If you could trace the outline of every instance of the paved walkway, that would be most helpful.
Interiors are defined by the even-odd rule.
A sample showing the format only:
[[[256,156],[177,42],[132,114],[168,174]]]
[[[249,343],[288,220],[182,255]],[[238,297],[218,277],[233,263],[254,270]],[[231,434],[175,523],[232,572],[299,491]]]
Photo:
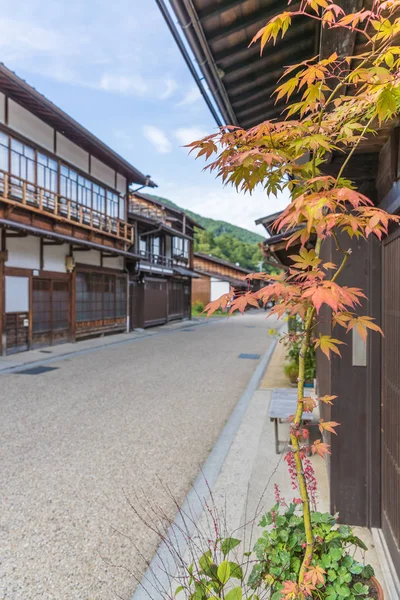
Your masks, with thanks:
[[[6,372],[0,375],[0,474],[2,485],[0,512],[0,546],[3,552],[0,567],[0,598],[10,600],[110,600],[115,597],[129,599],[146,563],[154,553],[158,539],[134,512],[141,506],[155,506],[170,518],[174,517],[177,506],[163,486],[167,486],[178,505],[182,502],[259,362],[253,358],[239,358],[239,354],[262,355],[272,341],[268,334],[271,323],[261,311],[241,317],[175,326],[134,341],[122,336],[116,345],[111,338],[104,339],[105,348],[79,347],[80,352],[62,357],[53,356],[46,366],[52,369],[39,375]]]
[[[186,551],[187,565],[208,549],[208,539],[215,540],[215,520],[220,530],[220,537],[236,537],[243,541],[243,551],[251,550],[260,532],[258,525],[261,516],[275,504],[274,483],[278,485],[282,496],[290,501],[296,494],[291,487],[283,452],[279,455],[275,454],[273,425],[268,417],[268,410],[273,388],[289,386],[282,373],[285,354],[284,347],[278,343],[262,378],[247,403],[247,407],[221,466],[218,476],[209,490],[202,483],[201,477],[197,484],[204,510],[197,510],[198,496],[193,493],[184,506],[186,514],[199,513],[195,527],[191,526],[194,532],[190,553]],[[163,575],[163,564],[167,564],[170,572],[179,573],[173,560],[168,563],[166,558],[170,553],[164,545],[160,552],[160,558],[155,557],[142,586],[138,588],[132,600],[148,600],[147,589],[154,600],[161,600],[167,596],[159,591],[164,587],[169,591],[169,579]],[[371,564],[388,600],[398,600],[397,595],[389,594],[385,584],[384,571],[370,531],[366,528],[355,527],[354,532],[365,542],[369,549],[367,553],[358,553],[359,559]],[[329,492],[326,462],[315,456],[310,458],[314,467],[318,483],[317,509],[323,512],[329,512]],[[289,424],[280,424],[280,440],[289,439]],[[177,527],[173,524],[169,532],[169,543],[175,545]],[[176,590],[176,582],[171,587]],[[212,511],[214,518],[209,518]]]

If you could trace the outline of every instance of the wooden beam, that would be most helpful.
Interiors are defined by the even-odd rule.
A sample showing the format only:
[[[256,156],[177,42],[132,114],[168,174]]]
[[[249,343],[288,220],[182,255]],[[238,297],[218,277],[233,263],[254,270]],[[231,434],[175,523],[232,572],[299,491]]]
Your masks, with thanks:
[[[242,4],[243,0],[223,0],[217,4],[214,2],[209,6],[205,8],[198,11],[198,16],[200,20],[204,20],[212,18],[220,15],[225,12]]]
[[[282,8],[282,0],[274,0],[271,4],[268,10],[264,6],[245,17],[238,17],[231,25],[224,27],[220,23],[212,30],[207,30],[206,35],[209,43],[214,43],[217,41],[224,39],[228,36],[235,33],[244,31],[246,29],[258,25],[261,29],[268,21],[268,20],[280,12]],[[299,9],[300,3],[296,2],[291,8],[292,12]]]
[[[356,32],[345,28],[339,27],[337,28],[323,28],[321,32],[320,49],[321,58],[326,58],[335,52],[342,58],[353,54],[354,47],[356,36]],[[338,3],[346,13],[353,13],[361,10],[363,4],[363,0],[343,0]]]

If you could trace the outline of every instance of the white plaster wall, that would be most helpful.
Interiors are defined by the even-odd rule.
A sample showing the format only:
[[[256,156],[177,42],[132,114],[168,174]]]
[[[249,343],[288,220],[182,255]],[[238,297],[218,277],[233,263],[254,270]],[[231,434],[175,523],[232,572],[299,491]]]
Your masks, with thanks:
[[[69,244],[63,244],[61,245],[50,245],[48,246],[44,245],[43,250],[44,266],[44,270],[65,273],[67,272],[65,262],[66,257],[69,253]]]
[[[8,259],[5,266],[32,269],[40,269],[40,237],[28,236],[26,237],[21,237],[11,238],[7,237],[6,243],[6,247],[8,251]]]
[[[91,160],[91,175],[112,188],[115,189],[115,171],[94,157],[92,155]]]
[[[4,94],[0,92],[0,121],[1,123],[5,123],[5,96]]]
[[[114,257],[104,257],[103,260],[103,266],[106,267],[121,270],[125,269],[124,268],[124,258],[121,256],[118,256]]]
[[[74,250],[74,254],[75,262],[87,265],[98,266],[101,264],[100,257],[100,251],[94,250],[84,251]]]
[[[117,191],[121,193],[122,195],[126,195],[127,191],[127,181],[125,177],[118,173],[117,174]]]
[[[56,145],[57,155],[86,172],[89,172],[89,154],[84,150],[72,142],[64,136],[61,133],[57,132],[57,136]]]
[[[212,279],[211,280],[211,287],[210,300],[213,301],[218,299],[224,294],[228,293],[230,289],[230,285],[229,282]]]
[[[16,312],[29,312],[29,277],[5,276],[5,313]]]
[[[9,98],[8,109],[8,126],[26,137],[34,141],[45,148],[53,152],[54,150],[54,129],[42,121],[30,112]]]

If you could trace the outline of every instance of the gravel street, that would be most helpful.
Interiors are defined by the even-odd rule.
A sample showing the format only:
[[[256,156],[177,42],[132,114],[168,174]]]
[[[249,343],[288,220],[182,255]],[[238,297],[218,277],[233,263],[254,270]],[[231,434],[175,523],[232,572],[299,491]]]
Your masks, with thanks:
[[[151,558],[158,543],[157,537],[140,520],[130,505],[156,505],[173,519],[177,509],[162,485],[167,485],[177,502],[181,503],[258,364],[258,360],[237,357],[240,353],[263,354],[271,342],[268,331],[276,322],[265,318],[264,310],[228,319],[210,319],[204,324],[168,331],[133,342],[59,360],[48,365],[56,369],[38,375],[0,374],[1,495],[0,512],[0,598],[10,600],[111,600],[118,597],[129,600],[137,584],[130,571],[138,575],[144,570],[144,562],[137,550],[147,559]]]

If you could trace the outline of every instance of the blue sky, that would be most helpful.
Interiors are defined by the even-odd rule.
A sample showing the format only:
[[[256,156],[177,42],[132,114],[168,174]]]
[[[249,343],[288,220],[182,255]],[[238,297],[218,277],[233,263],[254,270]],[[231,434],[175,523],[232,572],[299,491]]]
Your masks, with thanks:
[[[203,164],[188,156],[182,145],[214,131],[216,126],[182,58],[154,0],[57,0],[3,0],[0,22],[0,57],[5,64],[127,159],[142,172],[151,174],[160,187],[155,192],[205,216],[227,220],[263,234],[263,228],[255,226],[254,219],[283,208],[285,199],[267,198],[261,190],[252,196],[237,194],[232,188],[223,188],[218,180],[202,170]]]

